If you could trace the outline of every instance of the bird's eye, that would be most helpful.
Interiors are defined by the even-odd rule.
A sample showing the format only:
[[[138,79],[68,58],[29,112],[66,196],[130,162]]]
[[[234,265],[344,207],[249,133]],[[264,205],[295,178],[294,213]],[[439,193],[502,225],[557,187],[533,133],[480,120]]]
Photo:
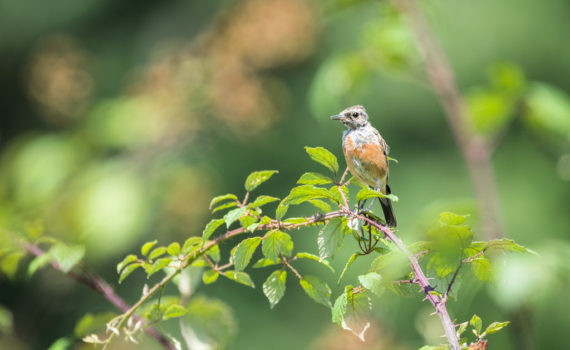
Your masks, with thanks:
[[[352,115],[353,119],[354,118],[358,117],[358,113],[357,112],[353,112]]]

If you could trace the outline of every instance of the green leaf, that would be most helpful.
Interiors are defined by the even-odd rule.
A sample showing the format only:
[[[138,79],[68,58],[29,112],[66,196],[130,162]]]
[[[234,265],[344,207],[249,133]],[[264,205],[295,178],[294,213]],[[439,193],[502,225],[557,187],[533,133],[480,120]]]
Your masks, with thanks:
[[[215,262],[219,262],[221,258],[220,251],[218,244],[214,244],[206,251],[206,255],[207,255]]]
[[[335,271],[328,260],[324,259],[321,260],[319,257],[313,254],[308,253],[304,252],[300,252],[295,255],[299,259],[309,259],[317,262],[325,266],[331,270],[334,274]]]
[[[144,256],[148,255],[147,254],[153,246],[157,244],[157,240],[153,240],[155,241],[150,241],[145,243],[141,248],[141,254]]]
[[[331,307],[330,297],[331,291],[328,285],[324,282],[318,278],[313,276],[306,276],[299,281],[303,289],[306,293],[310,297],[316,302],[326,306]]]
[[[138,256],[131,254],[127,256],[126,256],[121,262],[117,264],[117,273],[121,273],[119,272],[128,264],[136,261]]]
[[[104,312],[95,314],[89,313],[85,314],[76,324],[74,328],[74,335],[79,338],[96,331],[105,328],[106,323],[116,316],[113,312]]]
[[[196,236],[190,236],[184,243],[182,247],[182,254],[187,255],[196,250],[200,248],[207,240],[207,239]]]
[[[28,236],[29,237],[34,240],[40,237],[44,232],[44,228],[43,221],[41,220],[34,220],[36,221],[26,222],[25,225],[25,230]]]
[[[293,242],[289,234],[283,232],[278,230],[274,230],[269,232],[264,236],[262,245],[262,249],[263,255],[267,258],[271,260],[275,260],[282,254],[288,257],[292,254],[293,248]]]
[[[471,265],[473,272],[478,279],[482,281],[491,281],[493,276],[493,267],[489,259],[482,257],[472,260]]]
[[[275,265],[281,263],[281,260],[279,259],[273,260],[265,258],[261,258],[255,263],[254,263],[252,267],[255,268],[261,268]]]
[[[370,291],[379,297],[383,293],[385,289],[382,284],[382,276],[375,272],[370,272],[370,273],[363,275],[358,276],[358,278],[363,287]]]
[[[460,338],[463,333],[464,333],[467,328],[469,322],[466,321],[458,325],[458,327],[456,333],[457,337]]]
[[[50,347],[46,350],[66,350],[72,347],[73,342],[69,338],[65,337],[64,338],[60,338],[50,345]]]
[[[485,249],[500,249],[511,252],[515,252],[528,253],[538,255],[535,251],[527,248],[516,243],[512,240],[506,239],[494,239],[496,240],[491,240],[486,243]]]
[[[235,207],[237,206],[237,202],[233,201],[235,202],[230,202],[223,204],[220,205],[216,207],[212,210],[212,213],[215,213],[222,210],[230,208]]]
[[[281,220],[285,215],[288,210],[289,206],[288,202],[289,198],[287,197],[280,202],[276,210],[276,218],[277,220]]]
[[[357,194],[357,201],[360,201],[372,198],[387,198],[394,202],[398,202],[398,198],[396,195],[392,194],[384,194],[380,191],[376,191],[367,187],[363,187]]]
[[[257,218],[252,216],[243,216],[238,220],[240,221],[240,225],[246,229],[246,231],[249,231],[250,226],[255,225],[257,221]],[[253,231],[254,230],[250,231],[253,232]]]
[[[322,185],[332,183],[333,181],[331,178],[322,174],[313,172],[307,172],[302,175],[297,182],[298,184],[317,185]]]
[[[342,294],[338,296],[331,311],[332,313],[332,321],[338,325],[341,326],[344,316],[346,312],[346,308],[348,301],[347,295],[347,291],[349,288],[351,293],[352,289],[352,286],[347,286]]]
[[[147,271],[147,278],[148,278],[157,272],[161,270],[172,262],[172,258],[162,258],[158,259],[151,265]]]
[[[286,287],[286,280],[287,272],[284,270],[276,270],[267,278],[263,285],[263,291],[270,303],[270,308],[273,308],[280,300],[284,296]]]
[[[186,307],[188,312],[183,316],[183,323],[184,329],[181,329],[184,334],[193,334],[192,339],[189,338],[188,347],[184,348],[195,349],[225,349],[230,348],[233,339],[237,333],[237,324],[231,307],[222,301],[217,299],[211,298],[201,295],[193,295]]]
[[[330,212],[331,210],[331,206],[327,203],[321,200],[316,199],[314,200],[309,200],[309,204],[310,203],[317,208],[326,213]]]
[[[255,288],[255,286],[251,278],[248,274],[244,272],[232,271],[226,271],[224,275],[226,277],[232,280],[250,287]]]
[[[28,266],[28,275],[31,276],[38,270],[42,268],[50,263],[52,258],[49,254],[46,253],[36,257],[32,260]]]
[[[214,283],[217,279],[220,273],[214,270],[207,270],[203,273],[202,278],[204,284],[209,284]]]
[[[346,272],[348,268],[360,255],[360,253],[355,253],[351,255],[351,256],[348,260],[344,267],[344,268],[341,273],[339,278],[338,279],[337,283],[341,283],[340,282]]]
[[[252,203],[248,205],[251,208],[255,208],[260,207],[269,203],[276,202],[274,201],[279,201],[279,198],[274,197],[265,195],[260,195],[260,196],[256,198],[256,200]]]
[[[236,271],[240,271],[244,270],[249,263],[253,254],[258,246],[261,242],[261,237],[252,237],[244,240],[237,245],[235,249],[232,253],[232,259]]]
[[[173,242],[168,246],[167,251],[169,255],[173,256],[177,257],[176,256],[180,255],[180,244],[176,242]]]
[[[155,248],[149,253],[148,258],[151,261],[164,254],[167,252],[167,248],[165,247],[160,246]]]
[[[345,329],[350,331],[357,336],[363,341],[365,341],[364,334],[370,326],[369,317],[368,315],[371,309],[371,302],[370,298],[365,291],[353,292],[353,287],[349,284],[345,289],[344,293],[339,296],[336,301],[332,311],[333,321],[341,326]]]
[[[233,223],[237,220],[243,215],[244,215],[247,209],[246,207],[240,207],[242,208],[237,208],[230,211],[225,215],[224,215],[223,219],[225,222],[228,229],[232,223]]]
[[[85,253],[85,247],[82,245],[70,246],[60,243],[52,246],[48,252],[53,259],[57,262],[62,272],[66,273],[70,271],[76,264],[80,262],[83,257]]]
[[[336,156],[329,151],[322,147],[316,147],[314,148],[306,146],[305,149],[309,156],[315,161],[325,166],[335,174],[338,172],[339,167],[338,162]]]
[[[471,319],[469,323],[474,329],[474,331],[475,335],[479,335],[482,327],[482,321],[480,317],[475,314],[474,314]]]
[[[0,269],[10,278],[14,278],[17,272],[19,263],[21,259],[25,256],[24,252],[18,251],[14,251],[2,257],[0,264]]]
[[[224,194],[226,195],[222,195],[214,197],[211,201],[210,206],[209,204],[209,209],[211,209],[215,204],[225,200],[231,200],[235,201],[237,200],[237,196],[233,194]]]
[[[275,170],[266,170],[264,171],[257,171],[250,174],[247,178],[245,182],[245,187],[246,191],[251,192],[261,184],[266,181],[270,178],[276,173],[279,171]]]
[[[481,336],[483,337],[497,332],[508,325],[511,322],[507,321],[505,322],[494,322],[489,325],[485,330]]]
[[[188,312],[187,309],[180,305],[176,304],[172,304],[168,306],[164,312],[163,317],[164,320],[168,320],[168,319],[180,317],[184,315]]]
[[[318,248],[319,252],[319,256],[321,260],[331,257],[338,251],[343,244],[345,235],[342,229],[342,218],[335,218],[330,220],[326,226],[319,232],[317,239]]]
[[[458,225],[463,224],[466,219],[469,215],[460,215],[450,212],[441,212],[440,215],[439,219],[443,224],[450,225]]]
[[[133,263],[129,265],[128,265],[121,271],[119,279],[119,284],[135,270],[141,266],[139,263]]]
[[[323,198],[327,198],[335,200],[334,195],[330,193],[327,189],[316,187],[312,185],[302,185],[296,187],[292,189],[287,199],[287,204],[297,205],[310,200],[318,199]]]
[[[204,240],[208,240],[218,227],[220,227],[225,221],[225,219],[212,219],[206,226],[203,232],[202,237]]]

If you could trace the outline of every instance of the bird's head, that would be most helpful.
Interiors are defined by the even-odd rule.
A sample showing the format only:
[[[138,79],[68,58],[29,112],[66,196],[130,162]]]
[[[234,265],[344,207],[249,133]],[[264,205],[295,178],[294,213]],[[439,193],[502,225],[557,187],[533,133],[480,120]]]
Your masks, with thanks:
[[[368,123],[368,116],[364,107],[360,105],[356,105],[347,108],[338,114],[331,116],[331,120],[337,120],[343,123],[347,128],[352,129],[357,129],[366,126]]]

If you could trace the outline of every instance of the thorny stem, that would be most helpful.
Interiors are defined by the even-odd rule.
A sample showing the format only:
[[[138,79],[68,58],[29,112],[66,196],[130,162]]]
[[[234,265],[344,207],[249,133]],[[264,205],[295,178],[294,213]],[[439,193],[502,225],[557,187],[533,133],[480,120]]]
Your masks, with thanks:
[[[55,261],[53,260],[49,262],[53,268],[65,274],[71,278],[87,286],[96,292],[100,294],[112,304],[120,310],[125,312],[129,309],[129,305],[119,296],[114,291],[112,287],[104,280],[99,276],[92,272],[81,274],[73,270],[66,272],[62,272],[60,265]],[[175,350],[174,346],[166,337],[151,326],[147,326],[144,331],[152,337],[166,349]],[[35,256],[40,256],[46,254],[43,250],[37,246],[32,244],[24,244],[23,248],[31,254]],[[134,317],[136,321],[147,323],[135,315]]]
[[[499,217],[499,203],[494,175],[490,160],[491,156],[487,145],[480,135],[476,134],[461,94],[457,86],[452,68],[450,63],[422,13],[418,8],[414,0],[392,0],[404,15],[415,35],[416,43],[420,51],[424,54],[425,60],[424,65],[430,82],[439,98],[456,142],[460,149],[467,164],[481,216],[481,223],[483,235],[488,239],[501,237],[502,227]]]

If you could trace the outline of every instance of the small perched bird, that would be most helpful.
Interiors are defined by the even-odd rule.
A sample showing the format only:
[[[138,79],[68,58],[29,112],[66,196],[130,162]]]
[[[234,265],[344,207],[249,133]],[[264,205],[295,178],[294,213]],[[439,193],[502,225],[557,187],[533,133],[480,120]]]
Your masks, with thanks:
[[[345,109],[340,113],[331,117],[331,119],[340,121],[348,128],[343,134],[343,150],[348,168],[353,176],[362,183],[384,194],[390,194],[391,192],[387,183],[389,170],[388,158],[389,148],[385,141],[377,130],[372,126],[368,120],[368,116],[364,107],[360,105],[356,105]],[[393,210],[391,202],[388,198],[379,198],[387,225],[391,227],[397,227],[397,222]]]

